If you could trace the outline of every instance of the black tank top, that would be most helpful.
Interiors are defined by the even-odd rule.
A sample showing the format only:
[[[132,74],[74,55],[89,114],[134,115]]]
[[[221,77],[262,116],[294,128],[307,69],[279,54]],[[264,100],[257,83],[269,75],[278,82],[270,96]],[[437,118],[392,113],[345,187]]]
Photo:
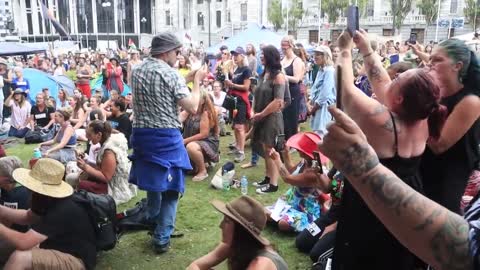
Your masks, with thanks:
[[[289,88],[291,96],[291,98],[299,98],[301,95],[300,89],[300,85],[299,83],[295,83],[289,82]],[[293,64],[298,57],[295,57],[290,64],[290,65],[285,68],[285,71],[286,75],[290,76],[294,76],[294,69]]]
[[[349,182],[345,181],[341,204],[340,217],[338,223],[334,255],[333,269],[348,270],[358,269],[381,270],[412,270],[415,264],[415,258],[385,227],[371,211],[360,196]],[[394,144],[395,150],[395,155],[390,158],[380,159],[380,162],[399,176],[399,178],[416,190],[422,191],[422,186],[418,173],[421,157],[403,158],[398,155],[398,138],[395,120],[390,112],[393,124],[395,140]]]
[[[427,148],[424,154],[420,170],[425,189],[426,195],[431,199],[437,202],[453,212],[460,213],[460,199],[464,192],[469,177],[472,172],[478,165],[480,158],[479,148],[480,138],[480,120],[477,119],[464,136],[446,151],[437,155]],[[441,104],[445,105],[450,113],[454,110],[455,106],[465,97],[469,95],[473,95],[473,91],[465,88],[455,94],[441,99]]]

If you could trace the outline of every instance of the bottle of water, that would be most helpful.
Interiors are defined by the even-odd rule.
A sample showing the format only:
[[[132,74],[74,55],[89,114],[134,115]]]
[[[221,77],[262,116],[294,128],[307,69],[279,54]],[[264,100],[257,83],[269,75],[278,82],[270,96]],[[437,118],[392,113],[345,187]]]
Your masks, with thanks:
[[[222,176],[222,180],[223,190],[225,191],[229,191],[230,189],[230,181],[227,176],[227,172],[228,171],[224,170]]]
[[[248,181],[246,176],[244,176],[246,175],[242,176],[240,183],[241,189],[241,194],[243,195],[247,195],[248,191]]]

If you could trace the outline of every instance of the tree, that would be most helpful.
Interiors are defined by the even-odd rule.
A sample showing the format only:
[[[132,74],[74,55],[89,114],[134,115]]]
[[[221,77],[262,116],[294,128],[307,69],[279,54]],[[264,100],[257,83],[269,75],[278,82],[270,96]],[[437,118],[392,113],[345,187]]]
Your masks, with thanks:
[[[343,11],[345,11],[349,4],[349,0],[323,0],[321,4],[322,11],[326,13],[328,16],[328,22],[334,26],[338,19],[343,13]]]
[[[421,11],[425,18],[427,25],[436,24],[438,14],[438,0],[418,0],[416,5]],[[442,2],[445,0],[441,0]]]
[[[412,0],[391,0],[391,10],[393,18],[393,35],[395,35],[396,31],[396,30],[400,30],[401,26],[402,26],[405,19],[408,14],[412,9]]]
[[[296,36],[297,29],[302,23],[303,18],[307,15],[306,11],[303,8],[303,4],[301,0],[291,0],[289,9],[288,10],[289,17],[288,18],[288,29],[294,33],[295,33],[294,36]],[[285,8],[284,13],[285,15],[287,11]]]
[[[474,29],[475,33],[477,28],[480,22],[480,6],[477,2],[477,0],[466,0],[465,3],[464,14],[467,19],[469,23],[471,23]]]
[[[369,0],[357,0],[357,4],[359,9],[359,17],[365,17],[367,14],[367,7]]]
[[[284,23],[284,19],[282,13],[281,1],[279,0],[271,0],[269,4],[268,12],[267,13],[268,21],[273,24],[275,32],[276,31],[277,31],[281,28]]]

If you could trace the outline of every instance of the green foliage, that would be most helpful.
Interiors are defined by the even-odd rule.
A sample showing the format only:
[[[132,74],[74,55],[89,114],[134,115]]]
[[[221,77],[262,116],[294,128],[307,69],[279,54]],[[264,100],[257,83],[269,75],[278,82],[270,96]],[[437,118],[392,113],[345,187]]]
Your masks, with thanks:
[[[322,11],[324,11],[328,16],[328,22],[334,26],[338,19],[341,16],[348,6],[350,1],[346,0],[323,0],[322,3]]]
[[[475,27],[474,32],[477,29],[480,22],[480,6],[476,4],[477,0],[466,0],[465,3],[464,14],[468,21],[472,26],[472,28],[475,23]]]
[[[172,238],[171,248],[167,253],[160,255],[155,254],[150,243],[150,237],[147,231],[134,232],[123,235],[114,250],[98,253],[96,270],[155,270],[159,269],[172,270],[184,270],[193,260],[206,254],[214,248],[221,240],[221,230],[219,226],[223,216],[211,206],[210,201],[216,199],[227,202],[241,195],[240,189],[232,189],[227,192],[210,188],[209,182],[217,170],[233,156],[226,155],[230,143],[234,136],[222,137],[220,141],[221,159],[217,167],[207,173],[211,176],[202,182],[192,182],[190,175],[186,180],[186,190],[179,202],[176,220],[176,229],[185,235],[179,238]],[[295,234],[281,233],[273,226],[268,227],[261,233],[272,242],[275,248],[287,262],[290,269],[310,269],[312,263],[308,255],[298,252],[295,246]],[[251,183],[262,180],[265,174],[264,163],[261,159],[257,167],[249,169],[241,169],[240,164],[236,164],[236,178],[247,175],[249,183],[248,195],[256,199],[264,205],[271,205],[290,187],[280,179],[278,192],[272,194],[262,195],[255,194],[255,190]],[[24,145],[23,140],[16,140],[13,144],[6,145],[6,151],[8,155],[16,155],[27,165],[37,144]],[[117,210],[120,212],[133,207],[136,203],[146,196],[145,192],[139,192],[136,198],[125,204],[120,205]],[[214,269],[222,270],[227,269],[227,264],[223,263]],[[293,158],[298,162],[298,155],[294,154]],[[250,149],[246,148],[246,154],[251,153]],[[245,162],[251,159],[249,154]]]
[[[305,15],[307,15],[306,11],[303,8],[303,2],[300,0],[290,0],[288,12],[288,30],[291,31],[296,34],[297,28],[300,26]],[[287,9],[284,9],[283,13],[285,14],[287,13]]]
[[[359,10],[359,16],[361,17],[365,17],[367,13],[367,7],[369,0],[358,0],[357,3]]]
[[[425,17],[426,22],[428,25],[435,24],[437,19],[438,7],[438,1],[436,0],[417,0],[416,6],[420,9],[422,13]],[[446,0],[441,0],[442,2]]]
[[[282,14],[281,1],[282,0],[273,0],[271,1],[270,1],[268,10],[267,15],[269,22],[273,24],[275,32],[276,31],[277,31],[281,28],[284,23],[284,19]]]
[[[390,0],[391,5],[391,9],[393,17],[393,25],[394,35],[396,30],[400,30],[400,29],[403,24],[403,22],[412,9],[412,0]]]

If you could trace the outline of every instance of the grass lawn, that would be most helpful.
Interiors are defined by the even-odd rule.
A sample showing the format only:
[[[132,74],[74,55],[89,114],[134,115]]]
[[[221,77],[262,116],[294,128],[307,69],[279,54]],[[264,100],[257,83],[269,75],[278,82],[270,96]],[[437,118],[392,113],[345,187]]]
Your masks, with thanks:
[[[150,238],[146,231],[131,233],[127,234],[122,237],[114,250],[99,253],[97,269],[185,269],[191,261],[207,253],[220,241],[221,235],[219,224],[223,216],[213,208],[209,202],[213,199],[228,201],[240,195],[240,189],[232,189],[228,192],[212,189],[209,185],[210,176],[205,182],[193,183],[190,176],[187,180],[186,192],[179,202],[176,223],[177,230],[184,233],[183,237],[172,239],[170,252],[160,255],[155,254],[148,243]],[[280,233],[274,228],[268,227],[263,233],[273,244],[289,265],[289,269],[309,269],[311,265],[310,259],[305,255],[297,252],[294,243],[295,236],[291,234]],[[262,159],[257,167],[244,170],[237,164],[236,171],[236,178],[246,175],[250,183],[263,179],[264,173],[264,164]],[[27,164],[32,155],[36,145],[24,145],[22,141],[19,143],[7,148],[8,155],[17,155]],[[285,192],[288,186],[280,180],[280,188],[277,193],[270,195],[256,195],[253,186],[249,186],[248,194],[264,204],[273,204],[279,196]],[[221,137],[221,161],[215,170],[208,173],[212,176],[219,167],[232,157],[227,155],[227,145],[233,140],[233,136]],[[146,195],[142,192],[130,202],[119,207],[118,212],[131,207],[138,201]],[[247,161],[250,157],[250,149],[247,149]],[[217,269],[226,269],[225,263]]]

